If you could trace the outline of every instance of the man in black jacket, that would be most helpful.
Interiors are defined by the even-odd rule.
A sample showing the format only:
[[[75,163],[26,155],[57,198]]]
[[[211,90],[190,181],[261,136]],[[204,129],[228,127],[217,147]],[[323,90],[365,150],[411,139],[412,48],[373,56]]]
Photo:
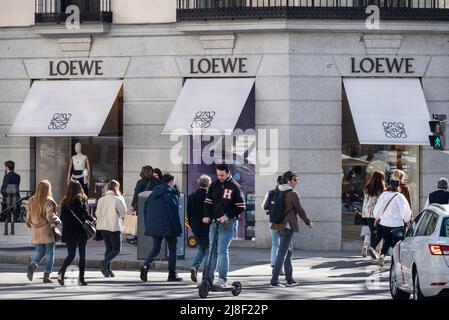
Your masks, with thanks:
[[[444,178],[440,178],[437,183],[437,190],[429,194],[428,198],[426,202],[426,207],[430,204],[434,203],[441,204],[449,204],[449,192],[447,191],[448,187],[448,180]]]
[[[236,229],[236,221],[241,213],[245,212],[245,202],[243,192],[241,187],[232,177],[228,166],[224,164],[216,165],[216,171],[218,180],[213,182],[208,191],[205,201],[203,216],[203,223],[217,222],[210,225],[209,243],[209,247],[214,249],[211,253],[212,257],[209,272],[209,280],[212,284],[218,260],[218,266],[219,278],[214,285],[223,288],[227,287],[227,275],[229,268],[229,247]]]
[[[197,239],[198,247],[197,253],[192,263],[191,272],[191,278],[193,282],[197,283],[197,271],[201,264],[204,258],[208,256],[209,236],[209,230],[210,224],[202,223],[205,199],[209,188],[211,184],[211,178],[206,175],[202,175],[198,180],[199,189],[190,195],[189,195],[187,203],[187,216],[190,227],[194,235]]]
[[[4,169],[5,175],[1,186],[2,204],[2,211],[6,210],[7,205],[6,204],[6,200],[8,195],[7,193],[8,185],[15,185],[16,187],[17,192],[15,196],[16,196],[17,200],[20,199],[19,189],[21,180],[20,175],[14,172],[15,167],[15,163],[14,162],[9,160],[4,163]],[[19,203],[16,209],[17,210],[19,210]]]

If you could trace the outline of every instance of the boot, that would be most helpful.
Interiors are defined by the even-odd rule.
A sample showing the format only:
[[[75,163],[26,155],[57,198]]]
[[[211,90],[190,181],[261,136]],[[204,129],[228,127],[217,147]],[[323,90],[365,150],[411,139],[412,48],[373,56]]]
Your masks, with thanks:
[[[53,283],[53,282],[50,278],[50,273],[45,272],[44,275],[43,279],[43,283]]]
[[[82,286],[87,286],[87,284],[84,279],[84,274],[80,274],[79,277],[79,285]]]
[[[65,272],[60,271],[58,274],[58,280],[57,280],[60,285],[63,286],[64,286],[64,282]]]
[[[34,272],[35,271],[37,267],[35,263],[33,262],[31,262],[28,267],[27,272],[27,277],[29,281],[32,281],[33,280],[33,276]]]

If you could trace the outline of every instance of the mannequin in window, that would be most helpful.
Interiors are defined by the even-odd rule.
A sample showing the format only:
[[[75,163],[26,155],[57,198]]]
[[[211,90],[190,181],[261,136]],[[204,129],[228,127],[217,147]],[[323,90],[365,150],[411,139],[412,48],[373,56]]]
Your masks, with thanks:
[[[68,184],[71,179],[78,180],[81,184],[86,195],[88,195],[90,176],[91,171],[89,162],[88,157],[81,152],[81,144],[76,142],[75,147],[76,154],[72,157],[69,165],[68,178]]]

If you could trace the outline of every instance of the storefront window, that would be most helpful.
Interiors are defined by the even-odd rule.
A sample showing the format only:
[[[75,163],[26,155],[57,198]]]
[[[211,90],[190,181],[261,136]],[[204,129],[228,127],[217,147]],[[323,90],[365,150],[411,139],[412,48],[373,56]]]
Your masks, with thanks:
[[[407,174],[410,190],[412,202],[412,211],[416,214],[419,210],[419,146],[389,145],[375,145],[343,144],[342,149],[342,240],[360,240],[361,226],[354,225],[354,209],[361,212],[363,204],[363,189],[374,171],[380,171],[384,173],[388,179],[394,169],[398,169],[402,170]]]
[[[76,154],[75,146],[78,142],[81,146],[81,153],[88,158],[90,173],[89,171],[88,197],[99,199],[102,195],[102,188],[109,181],[113,179],[118,180],[123,188],[123,102],[121,93],[117,98],[105,122],[101,131],[100,136],[96,137],[38,137],[35,144],[36,152],[36,182],[47,178],[52,183],[54,197],[57,202],[61,201],[66,191],[68,178],[71,177],[75,170],[74,166],[70,167],[72,157]]]

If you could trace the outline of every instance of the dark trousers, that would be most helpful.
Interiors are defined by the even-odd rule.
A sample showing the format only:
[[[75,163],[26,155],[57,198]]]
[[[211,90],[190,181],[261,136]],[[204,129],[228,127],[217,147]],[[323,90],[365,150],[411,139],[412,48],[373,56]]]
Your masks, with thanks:
[[[375,219],[373,218],[367,218],[366,220],[368,224],[368,226],[370,230],[371,235],[370,238],[370,243],[371,247],[375,249],[382,239],[382,237],[379,226],[375,226]]]
[[[102,265],[108,269],[110,269],[110,262],[120,253],[121,247],[121,232],[119,231],[113,232],[109,231],[101,230],[102,235],[106,246],[105,257],[103,261],[102,260]]]
[[[75,257],[77,248],[78,246],[79,254],[79,273],[80,277],[84,277],[85,272],[86,258],[85,260],[86,254],[87,239],[75,239],[66,242],[67,246],[68,255],[67,256],[64,260],[62,266],[60,270],[61,273],[65,273],[67,268],[73,261]]]
[[[280,241],[279,248],[274,267],[271,282],[273,284],[279,283],[279,276],[283,265],[284,267],[285,277],[288,282],[293,280],[293,276],[292,261],[291,262],[292,256],[292,240],[294,232],[290,229],[285,229],[279,233]]]
[[[392,246],[393,242],[393,235],[391,231],[394,229],[401,228],[399,227],[388,227],[380,225],[379,227],[383,242],[381,253],[382,255],[386,255],[387,254],[390,247]]]
[[[176,276],[177,250],[177,237],[175,236],[163,237],[159,237],[153,236],[153,247],[146,259],[144,264],[148,269],[149,264],[154,261],[154,259],[160,252],[163,239],[165,238],[168,248],[169,253],[168,262],[168,266],[169,276]]]

